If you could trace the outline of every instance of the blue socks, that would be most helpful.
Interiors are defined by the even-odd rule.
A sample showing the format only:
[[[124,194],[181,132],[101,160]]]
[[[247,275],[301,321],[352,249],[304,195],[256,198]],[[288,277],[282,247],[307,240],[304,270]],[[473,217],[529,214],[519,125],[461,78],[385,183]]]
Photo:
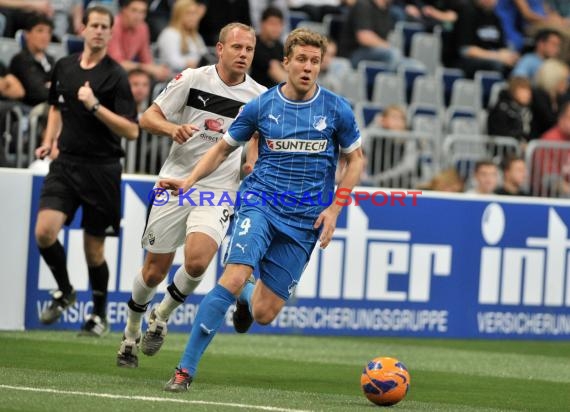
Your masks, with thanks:
[[[250,313],[254,313],[252,311],[252,296],[255,286],[256,285],[251,283],[247,281],[238,299],[239,303],[247,303],[249,308]]]
[[[194,323],[192,327],[191,334],[181,359],[179,367],[188,369],[190,375],[194,377],[196,372],[197,366],[205,350],[210,343],[223,321],[228,308],[235,302],[235,296],[221,285],[217,284],[204,298],[200,304]]]

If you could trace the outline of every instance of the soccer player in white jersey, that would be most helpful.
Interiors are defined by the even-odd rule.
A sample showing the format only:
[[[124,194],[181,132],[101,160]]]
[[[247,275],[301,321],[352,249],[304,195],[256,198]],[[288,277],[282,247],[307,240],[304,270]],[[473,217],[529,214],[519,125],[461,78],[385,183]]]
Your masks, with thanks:
[[[167,322],[170,315],[198,285],[227,232],[233,208],[230,201],[215,207],[202,202],[198,193],[193,203],[187,202],[180,206],[177,198],[166,199],[167,194],[155,191],[141,244],[147,251],[143,267],[134,279],[131,299],[128,303],[129,311],[123,339],[117,355],[117,365],[123,367],[137,367],[139,343],[141,352],[152,356],[160,349],[167,331]],[[140,121],[141,126],[152,134],[170,136],[173,142],[169,156],[159,172],[159,178],[181,178],[189,175],[200,159],[221,138],[243,106],[266,89],[247,75],[253,56],[255,45],[255,32],[251,27],[238,23],[232,23],[222,28],[216,48],[219,59],[217,64],[194,69],[188,69],[177,75],[143,115]],[[241,153],[237,151],[227,157],[217,170],[197,185],[197,192],[209,192],[217,197],[228,196],[234,200],[239,180]],[[150,313],[148,327],[140,343],[142,318],[159,285],[166,277],[173,261],[176,249],[184,244],[184,263],[176,272],[160,305]]]
[[[284,66],[288,74],[287,82],[272,88],[247,104],[222,139],[203,157],[187,179],[161,179],[159,185],[176,193],[185,192],[211,173],[243,143],[249,140],[253,131],[259,132],[259,157],[251,174],[245,178],[239,193],[251,193],[237,206],[235,224],[225,270],[217,285],[205,296],[200,305],[187,346],[173,376],[163,389],[175,392],[186,391],[195,376],[199,360],[221,324],[227,310],[236,299],[248,316],[234,317],[234,325],[244,333],[251,324],[247,317],[261,324],[268,324],[275,318],[295,288],[318,240],[322,248],[326,248],[332,237],[337,219],[347,195],[358,181],[363,165],[360,134],[349,104],[345,99],[319,86],[316,82],[327,43],[323,36],[305,29],[297,29],[290,33],[285,43]],[[339,186],[344,191],[334,194],[334,179],[339,150],[346,160],[347,165]],[[259,268],[260,278],[254,285],[248,282],[254,267]]]

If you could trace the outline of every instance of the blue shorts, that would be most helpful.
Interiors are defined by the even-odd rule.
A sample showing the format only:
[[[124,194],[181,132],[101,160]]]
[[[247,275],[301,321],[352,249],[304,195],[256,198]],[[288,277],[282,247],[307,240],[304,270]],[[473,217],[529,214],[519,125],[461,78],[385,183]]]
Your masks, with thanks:
[[[280,222],[278,217],[252,206],[243,206],[236,211],[234,225],[226,263],[243,264],[259,269],[260,278],[267,287],[284,300],[288,300],[299,280],[309,260],[318,238],[318,231],[295,228]]]

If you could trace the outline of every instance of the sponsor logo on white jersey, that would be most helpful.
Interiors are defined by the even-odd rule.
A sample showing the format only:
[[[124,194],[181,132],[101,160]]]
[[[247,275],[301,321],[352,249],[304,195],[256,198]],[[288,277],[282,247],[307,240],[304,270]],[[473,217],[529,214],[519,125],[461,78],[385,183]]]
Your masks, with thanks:
[[[289,139],[266,139],[268,148],[272,151],[281,152],[294,152],[317,153],[325,151],[327,147],[327,140],[311,140]]]
[[[209,98],[205,98],[200,95],[197,96],[197,97],[202,103],[205,108],[207,104],[207,102],[211,99]]]

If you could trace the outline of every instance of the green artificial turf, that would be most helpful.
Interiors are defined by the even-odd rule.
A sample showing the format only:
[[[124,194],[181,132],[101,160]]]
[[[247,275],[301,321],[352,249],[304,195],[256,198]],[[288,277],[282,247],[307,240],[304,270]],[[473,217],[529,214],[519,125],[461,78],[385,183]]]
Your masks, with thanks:
[[[258,410],[281,411],[310,410],[333,411],[378,410],[363,395],[360,386],[360,374],[367,361],[378,356],[396,357],[406,365],[412,375],[409,396],[389,410],[405,411],[570,411],[570,342],[502,341],[470,341],[423,339],[315,337],[219,334],[203,358],[198,375],[187,394],[166,393],[161,389],[171,375],[186,344],[187,335],[170,334],[161,352],[152,358],[140,354],[139,369],[121,369],[115,366],[116,352],[120,343],[120,334],[112,334],[101,339],[79,338],[72,332],[30,332],[0,332],[0,411],[127,411],[142,410],[170,412],[177,411],[207,411]]]

